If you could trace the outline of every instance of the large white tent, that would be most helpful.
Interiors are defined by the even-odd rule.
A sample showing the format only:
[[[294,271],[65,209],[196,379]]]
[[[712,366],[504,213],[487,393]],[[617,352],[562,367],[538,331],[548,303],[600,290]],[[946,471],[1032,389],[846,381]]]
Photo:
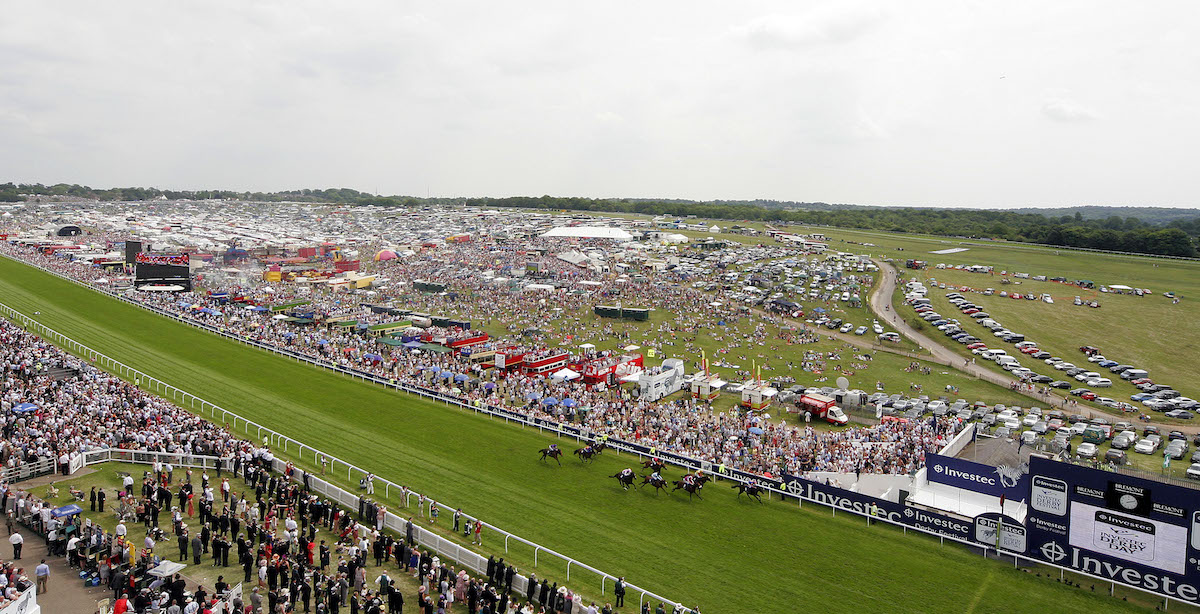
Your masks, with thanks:
[[[626,231],[619,228],[600,226],[571,226],[569,227],[556,227],[542,234],[543,237],[595,238],[609,239],[620,241],[628,241],[633,239],[633,235]]]

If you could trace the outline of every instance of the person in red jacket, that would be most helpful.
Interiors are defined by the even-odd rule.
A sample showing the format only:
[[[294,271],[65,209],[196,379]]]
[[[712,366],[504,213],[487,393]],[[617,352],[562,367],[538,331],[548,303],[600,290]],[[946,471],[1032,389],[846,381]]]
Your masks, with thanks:
[[[117,600],[114,606],[113,614],[124,614],[129,611],[129,601],[126,593],[123,593],[120,599]]]

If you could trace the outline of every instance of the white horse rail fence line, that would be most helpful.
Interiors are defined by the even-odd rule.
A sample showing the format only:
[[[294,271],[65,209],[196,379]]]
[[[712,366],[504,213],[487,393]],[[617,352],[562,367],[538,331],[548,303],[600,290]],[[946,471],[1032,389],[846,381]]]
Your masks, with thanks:
[[[372,473],[320,450],[304,444],[144,373],[74,340],[24,315],[4,303],[0,303],[0,312],[12,320],[23,323],[27,330],[36,331],[69,352],[157,394],[202,414],[206,413],[237,431],[240,423],[242,433],[250,434],[287,454],[293,453],[302,462],[307,451],[316,466],[323,460],[328,462],[332,472],[339,465],[346,467],[347,481],[354,482],[356,474],[362,476]],[[479,520],[488,531],[503,536],[505,552],[509,551],[511,541],[533,548],[535,570],[540,555],[548,555],[562,561],[566,567],[566,580],[570,581],[572,567],[599,576],[601,596],[607,593],[609,583],[616,583],[617,577],[580,561],[483,521]],[[479,571],[486,571],[486,559],[476,554],[474,561],[466,554],[472,552],[423,528],[414,526],[414,535],[418,542]],[[165,456],[169,454],[116,449],[85,453],[83,464],[88,464],[87,455],[109,454],[111,460],[141,463],[156,455]],[[358,497],[309,473],[310,483],[324,484],[325,494],[352,509],[357,509]],[[641,600],[658,600],[676,610],[689,611],[683,604],[626,581],[626,590],[640,595]],[[392,488],[404,493],[400,485],[377,476],[374,481],[383,486],[385,497],[389,497]],[[384,526],[404,529],[404,522],[390,511]],[[409,490],[406,497],[405,506],[421,494]],[[455,508],[427,497],[427,504],[436,504],[443,509]],[[276,458],[277,469],[282,469],[287,463]],[[214,458],[187,455],[191,459]],[[463,514],[469,521],[478,519]],[[519,583],[514,576],[514,591]],[[523,578],[520,583],[525,588]]]
[[[582,435],[542,423],[538,423],[493,411],[486,407],[477,407],[454,398],[387,380],[226,332],[209,325],[189,319],[110,291],[92,286],[43,267],[4,254],[0,255],[33,267],[70,282],[176,321],[209,331],[238,342],[329,370],[391,388],[404,391],[466,409],[526,425],[577,439],[583,439]],[[1022,554],[918,527],[912,527],[892,520],[851,509],[842,508],[842,512],[863,516],[868,525],[877,522],[898,526],[905,534],[910,529],[938,538],[943,545],[947,540],[967,547],[979,549],[985,559],[991,551],[997,556],[1011,556],[1016,567],[1020,561],[1058,569],[1060,573],[1071,572],[1109,585],[1115,590],[1116,584],[1164,599],[1164,608],[1173,598],[1137,585],[1118,581],[1049,562],[1030,558]],[[180,390],[181,394],[200,404],[201,410],[207,405],[213,413],[220,411],[223,416],[233,416],[235,428],[238,420],[242,420],[247,433],[250,426],[258,428],[259,438],[264,431],[271,436],[273,441],[282,442],[285,453],[289,443],[298,447],[301,460],[305,449],[312,451],[317,458],[324,456],[334,468],[335,462],[346,466],[349,481],[354,470],[365,476],[368,472],[296,441]],[[769,496],[774,493],[782,500],[795,499],[800,507],[806,501],[830,508],[833,515],[837,514],[838,506],[823,500],[808,497],[768,486],[763,487]],[[484,527],[506,536],[506,553],[509,537],[565,560],[570,558],[513,535],[509,534],[485,522]],[[689,470],[700,466],[708,470],[709,464],[695,459],[690,466],[669,456],[664,456],[663,461]],[[1,303],[0,310],[48,331],[52,330]],[[676,603],[627,583],[626,587],[676,607],[682,607]],[[571,564],[580,566],[601,576],[603,595],[605,579],[616,581],[614,577],[572,560]],[[640,451],[622,446],[620,442],[608,440],[608,447],[644,456]],[[58,333],[53,332],[68,343],[87,350],[97,357],[102,355]],[[735,475],[721,474],[721,478],[745,483],[749,481]],[[131,372],[141,373],[105,356],[105,359]],[[385,491],[397,485],[377,477],[385,486]],[[165,387],[174,388],[162,382],[157,382]],[[419,495],[409,492],[409,498]]]
[[[45,475],[54,474],[57,470],[57,458],[45,458],[37,461],[22,464],[12,467],[5,467],[0,474],[0,478],[5,482],[10,483],[27,480]]]

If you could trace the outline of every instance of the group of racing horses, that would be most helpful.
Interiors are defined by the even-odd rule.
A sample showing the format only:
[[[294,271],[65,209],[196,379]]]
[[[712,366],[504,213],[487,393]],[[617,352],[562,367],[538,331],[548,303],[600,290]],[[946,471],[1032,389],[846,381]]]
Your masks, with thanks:
[[[628,490],[632,485],[640,489],[645,486],[654,487],[656,495],[660,491],[666,491],[669,483],[675,487],[667,493],[683,490],[691,497],[701,498],[700,491],[712,478],[702,470],[697,470],[695,474],[687,474],[682,479],[670,482],[661,476],[661,471],[666,467],[666,463],[657,457],[651,457],[641,463],[643,469],[652,471],[647,475],[637,475],[632,468],[626,468],[611,476],[619,482],[624,490]],[[607,446],[602,440],[575,450],[574,454],[584,463],[589,463],[602,453]],[[739,499],[744,494],[757,500],[762,503],[761,495],[764,489],[760,484],[737,482],[731,487],[737,490]],[[540,450],[542,460],[553,459],[561,466],[562,450],[555,445]],[[638,477],[642,478],[640,483],[634,480]]]

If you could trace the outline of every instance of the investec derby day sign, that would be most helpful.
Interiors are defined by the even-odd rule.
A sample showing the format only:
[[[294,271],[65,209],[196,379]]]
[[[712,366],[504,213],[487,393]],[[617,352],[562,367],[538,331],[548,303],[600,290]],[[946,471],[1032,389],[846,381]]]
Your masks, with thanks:
[[[1030,555],[1036,558],[1192,603],[1200,602],[1200,491],[1033,457],[1030,466],[1030,495],[1027,523]]]
[[[1026,499],[1028,491],[1028,465],[1012,466],[993,466],[954,457],[930,454],[926,458],[927,480],[998,497],[1004,495],[1008,500],[1017,501]]]

